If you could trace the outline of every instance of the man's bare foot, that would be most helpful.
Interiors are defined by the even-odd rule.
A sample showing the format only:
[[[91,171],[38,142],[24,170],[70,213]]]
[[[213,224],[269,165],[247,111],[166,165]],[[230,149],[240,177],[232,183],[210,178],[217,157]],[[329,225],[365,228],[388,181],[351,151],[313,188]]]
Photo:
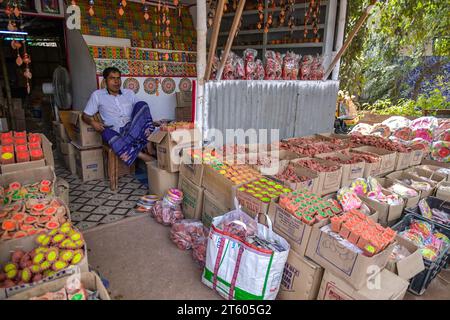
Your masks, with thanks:
[[[154,158],[149,155],[145,153],[141,152],[138,154],[138,158],[144,161],[144,162],[148,162],[154,160],[152,159]]]

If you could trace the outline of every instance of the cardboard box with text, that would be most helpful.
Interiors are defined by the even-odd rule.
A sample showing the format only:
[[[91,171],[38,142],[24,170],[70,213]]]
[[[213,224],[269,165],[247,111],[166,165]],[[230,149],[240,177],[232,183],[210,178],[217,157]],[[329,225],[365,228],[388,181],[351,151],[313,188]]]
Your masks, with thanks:
[[[220,216],[230,211],[219,202],[217,202],[214,196],[210,194],[207,190],[204,190],[203,197],[202,218],[202,222],[206,227],[210,227],[212,223],[213,218]]]
[[[195,219],[200,220],[202,213],[203,191],[204,191],[202,187],[196,185],[191,181],[187,178],[180,174],[179,178],[178,187],[183,193],[183,199],[182,206],[183,212],[185,219]]]
[[[102,136],[98,133],[97,133],[93,127],[85,123],[82,119],[82,112],[76,111],[71,111],[69,115],[70,123],[75,136],[74,142],[79,146],[84,148],[85,147],[95,147],[103,145]]]
[[[157,195],[162,198],[166,193],[168,189],[172,188],[176,188],[178,185],[179,173],[171,173],[159,168],[156,160],[147,162],[146,163],[149,188],[149,193]]]
[[[76,171],[78,176],[85,182],[95,180],[100,180],[104,179],[104,172],[103,151],[102,147],[91,148],[85,149],[71,142],[74,147],[74,154],[76,166]]]

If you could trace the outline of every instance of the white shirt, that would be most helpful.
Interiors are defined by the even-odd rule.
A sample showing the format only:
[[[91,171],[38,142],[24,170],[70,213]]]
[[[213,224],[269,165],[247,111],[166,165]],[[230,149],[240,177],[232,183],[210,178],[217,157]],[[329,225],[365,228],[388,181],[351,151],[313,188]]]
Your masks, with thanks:
[[[106,126],[112,126],[113,130],[120,132],[120,128],[126,125],[131,120],[131,116],[134,105],[137,101],[137,98],[133,91],[129,89],[121,89],[121,93],[116,96],[109,94],[106,89],[99,89],[92,93],[84,111],[89,116],[94,116],[98,111]]]

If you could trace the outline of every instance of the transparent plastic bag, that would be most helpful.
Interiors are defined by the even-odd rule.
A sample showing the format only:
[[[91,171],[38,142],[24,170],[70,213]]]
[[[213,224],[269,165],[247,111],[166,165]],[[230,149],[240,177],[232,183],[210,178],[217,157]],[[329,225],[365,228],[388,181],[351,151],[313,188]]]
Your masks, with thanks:
[[[268,50],[266,53],[265,80],[280,80],[282,75],[282,61],[280,53],[278,53],[274,51]]]
[[[184,250],[189,250],[192,246],[194,241],[200,238],[207,236],[207,229],[203,225],[201,221],[192,219],[184,219],[174,223],[171,228],[170,235],[171,240],[176,244],[179,249]]]

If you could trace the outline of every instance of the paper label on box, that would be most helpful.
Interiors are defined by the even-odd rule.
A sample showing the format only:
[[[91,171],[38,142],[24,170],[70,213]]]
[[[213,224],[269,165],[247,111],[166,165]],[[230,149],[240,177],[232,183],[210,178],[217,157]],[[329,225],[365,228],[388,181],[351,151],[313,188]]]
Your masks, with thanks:
[[[277,206],[276,208],[274,222],[274,229],[284,234],[283,235],[299,245],[301,245],[303,239],[305,228],[305,224],[298,219],[294,217],[289,213],[282,209]]]
[[[352,179],[359,178],[363,172],[363,166],[359,166],[357,167],[353,167],[351,168],[350,177],[348,178]]]
[[[242,192],[238,192],[237,197],[239,201],[240,204],[244,207],[252,214],[256,215],[262,212],[262,202]]]
[[[300,270],[299,270],[292,265],[286,262],[281,282],[281,286],[285,292],[286,291],[293,292],[294,284],[295,279],[299,277],[300,275]]]
[[[332,172],[326,173],[325,178],[324,185],[324,189],[327,189],[337,187],[335,186],[339,187],[340,181],[338,178],[339,176],[339,172],[341,171],[334,171],[336,172]]]
[[[353,298],[349,296],[337,287],[335,285],[333,282],[327,282],[326,285],[324,293],[323,300],[354,300]]]

